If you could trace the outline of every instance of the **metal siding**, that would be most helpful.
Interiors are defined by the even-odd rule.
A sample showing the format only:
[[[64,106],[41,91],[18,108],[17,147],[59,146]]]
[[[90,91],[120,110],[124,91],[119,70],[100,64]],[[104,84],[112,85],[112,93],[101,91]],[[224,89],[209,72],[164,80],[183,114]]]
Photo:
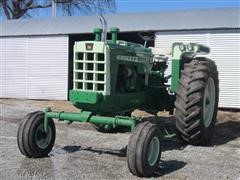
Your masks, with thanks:
[[[63,100],[67,100],[68,82],[68,36],[47,36],[43,37],[34,37],[12,38],[5,38],[1,39],[2,43],[1,70],[2,74],[2,80],[1,87],[2,91],[0,97],[17,98],[44,99]]]
[[[29,79],[28,96],[32,99],[67,99],[68,83],[68,37],[54,37],[48,36],[46,37],[35,37],[29,38],[29,76],[28,74]]]
[[[240,108],[240,52],[240,32],[235,32],[237,33],[214,33],[210,35],[209,46],[211,47],[211,51],[210,58],[216,61],[218,67],[220,82],[220,97],[219,106],[222,107],[231,107]]]
[[[26,47],[26,38],[2,38],[4,39],[0,39],[1,47],[1,82],[0,84],[1,88],[1,92],[0,97],[13,98],[25,98],[27,97],[26,82],[26,55],[25,51]]]
[[[209,58],[213,59],[216,63],[218,67],[220,84],[220,88],[219,107],[236,108],[240,108],[240,63],[239,65],[240,57],[240,30],[231,31],[227,31],[223,32],[224,31],[211,30],[213,31],[183,32],[160,32],[156,33],[155,46],[159,48],[171,48],[171,44],[174,42],[196,42],[207,45],[211,48],[211,52]],[[171,70],[169,67],[167,74],[171,74]],[[171,67],[171,61],[170,64]]]

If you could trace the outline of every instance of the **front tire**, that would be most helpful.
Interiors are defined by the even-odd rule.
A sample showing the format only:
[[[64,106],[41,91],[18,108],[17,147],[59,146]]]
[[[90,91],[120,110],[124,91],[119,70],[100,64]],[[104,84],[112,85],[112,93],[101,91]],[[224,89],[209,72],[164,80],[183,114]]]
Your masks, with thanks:
[[[142,123],[138,124],[130,138],[127,149],[127,157],[128,167],[131,173],[134,175],[142,177],[147,177],[152,176],[155,171],[157,170],[159,163],[161,155],[161,132],[157,124],[154,124],[150,122],[147,121]]]
[[[48,124],[49,122],[48,131],[46,134],[44,131],[44,113],[40,111],[30,113],[24,117],[18,129],[17,138],[18,146],[21,153],[27,157],[32,157],[37,158],[44,157],[48,156],[49,152],[51,151],[55,141],[56,132],[54,123],[52,119],[49,119]]]
[[[181,73],[181,77],[179,81],[179,87],[177,93],[175,104],[176,109],[175,113],[176,121],[176,126],[183,140],[188,143],[194,145],[203,145],[207,143],[210,139],[212,137],[216,120],[218,106],[219,88],[219,84],[217,68],[213,61],[205,58],[196,58],[190,62],[185,64],[183,69]]]

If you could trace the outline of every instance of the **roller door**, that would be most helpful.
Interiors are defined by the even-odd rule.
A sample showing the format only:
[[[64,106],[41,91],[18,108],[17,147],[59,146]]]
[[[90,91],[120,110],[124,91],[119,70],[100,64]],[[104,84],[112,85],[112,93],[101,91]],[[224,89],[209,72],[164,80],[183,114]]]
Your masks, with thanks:
[[[1,84],[0,82],[1,88],[0,97],[5,98],[19,98],[40,99],[67,100],[68,82],[68,36],[36,36],[34,37],[22,37],[12,38],[6,37],[0,39],[1,49]]]

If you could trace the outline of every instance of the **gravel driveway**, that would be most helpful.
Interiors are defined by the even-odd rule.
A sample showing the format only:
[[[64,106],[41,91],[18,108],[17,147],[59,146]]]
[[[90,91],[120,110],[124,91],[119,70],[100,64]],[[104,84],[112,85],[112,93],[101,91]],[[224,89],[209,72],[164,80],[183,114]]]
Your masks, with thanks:
[[[68,125],[62,122],[56,122],[57,136],[54,148],[49,157],[40,159],[29,159],[22,156],[18,150],[16,136],[18,126],[21,119],[26,113],[37,110],[41,110],[47,106],[51,106],[55,110],[78,111],[67,102],[63,101],[41,101],[27,100],[5,99],[0,99],[0,175],[0,179],[91,179],[137,179],[128,170],[126,162],[126,147],[130,133],[104,134],[95,131],[91,125],[75,123]],[[183,144],[181,140],[167,141],[163,142],[163,151],[158,170],[153,178],[166,179],[229,179],[240,180],[240,112],[227,112],[219,111],[217,123],[214,136],[210,144],[206,147],[197,147]],[[165,113],[159,113],[160,117]]]

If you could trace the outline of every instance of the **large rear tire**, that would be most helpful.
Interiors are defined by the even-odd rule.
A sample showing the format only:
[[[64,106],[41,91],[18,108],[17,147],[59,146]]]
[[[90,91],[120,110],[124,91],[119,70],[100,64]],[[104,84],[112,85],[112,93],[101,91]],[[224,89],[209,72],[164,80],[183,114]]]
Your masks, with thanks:
[[[196,58],[190,62],[185,64],[183,69],[181,73],[181,77],[179,81],[179,87],[177,93],[175,104],[176,109],[175,113],[176,121],[176,126],[183,140],[190,144],[195,145],[203,145],[209,142],[213,134],[217,114],[219,93],[219,86],[218,73],[217,68],[215,64],[212,60],[204,58]]]

